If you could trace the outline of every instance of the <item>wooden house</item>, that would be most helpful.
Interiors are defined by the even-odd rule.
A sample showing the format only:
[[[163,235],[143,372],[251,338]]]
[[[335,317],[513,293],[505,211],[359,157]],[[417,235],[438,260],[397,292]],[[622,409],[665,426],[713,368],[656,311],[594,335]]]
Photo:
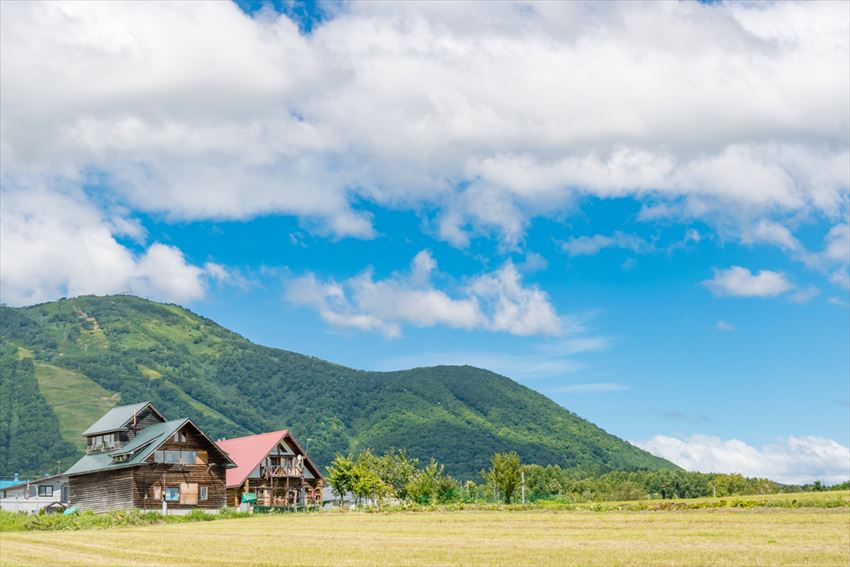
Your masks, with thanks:
[[[287,429],[243,437],[218,441],[219,446],[234,460],[237,466],[226,471],[227,506],[236,506],[240,504],[242,494],[256,494],[256,504],[267,506],[321,506],[324,480],[319,470]]]
[[[70,504],[81,510],[104,511],[135,509],[158,510],[181,513],[197,508],[215,510],[225,506],[225,486],[226,470],[237,465],[189,419],[168,420],[149,402],[113,408],[82,434],[86,438],[87,450],[85,455],[66,472]]]

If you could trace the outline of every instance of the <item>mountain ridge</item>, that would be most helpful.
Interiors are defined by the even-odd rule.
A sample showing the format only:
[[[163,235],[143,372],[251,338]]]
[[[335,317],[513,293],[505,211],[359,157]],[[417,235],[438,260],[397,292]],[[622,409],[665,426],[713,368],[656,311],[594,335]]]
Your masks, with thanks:
[[[311,356],[256,344],[207,318],[178,305],[155,302],[129,295],[74,297],[26,307],[0,307],[0,361],[2,365],[0,475],[39,472],[57,467],[80,452],[79,432],[111,405],[151,399],[168,417],[189,417],[213,437],[229,437],[288,427],[322,467],[337,454],[369,448],[379,451],[400,447],[424,461],[434,457],[446,464],[447,471],[461,478],[474,478],[495,451],[517,450],[526,462],[597,468],[601,470],[676,468],[673,464],[620,440],[533,390],[497,373],[470,366],[438,366],[386,372],[357,370]],[[20,452],[51,435],[57,441],[49,448],[27,457]]]

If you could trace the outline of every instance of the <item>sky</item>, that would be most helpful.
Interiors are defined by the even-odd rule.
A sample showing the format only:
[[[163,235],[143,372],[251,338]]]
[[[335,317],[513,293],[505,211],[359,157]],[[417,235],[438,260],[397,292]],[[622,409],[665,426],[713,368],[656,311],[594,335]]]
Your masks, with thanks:
[[[847,480],[850,472],[850,3],[822,3],[529,3],[305,2],[243,0],[237,3],[0,2],[0,301],[17,307],[74,295],[126,292],[186,306],[261,344],[302,352],[361,369],[388,370],[435,364],[472,364],[509,376],[611,432],[691,470],[744,473],[789,482]]]

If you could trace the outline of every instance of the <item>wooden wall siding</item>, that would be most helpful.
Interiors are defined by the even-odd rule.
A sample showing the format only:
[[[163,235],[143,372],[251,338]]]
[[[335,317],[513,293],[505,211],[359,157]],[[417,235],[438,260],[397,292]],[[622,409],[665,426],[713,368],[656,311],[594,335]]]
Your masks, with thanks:
[[[201,486],[207,486],[208,498],[205,502],[199,499],[196,504],[189,504],[190,500],[183,497],[184,503],[168,502],[168,507],[176,509],[195,508],[221,508],[226,505],[225,470],[225,460],[211,442],[187,425],[178,431],[187,435],[187,442],[176,442],[171,438],[156,450],[195,450],[199,454],[196,464],[176,464],[154,463],[155,455],[151,455],[147,460],[153,464],[138,468],[134,480],[134,502],[137,507],[145,509],[161,509],[160,491],[172,486],[181,487],[181,495],[185,494],[184,488],[193,493],[197,484],[198,493]]]
[[[226,491],[226,505],[229,507],[238,507],[240,503],[240,496],[243,490],[235,488],[228,488]]]
[[[236,488],[228,488],[226,492],[227,496],[227,507],[237,507],[240,505],[241,495],[245,492],[249,492],[258,493],[258,499],[257,504],[262,505],[270,505],[271,503],[260,498],[259,492],[272,489],[272,483],[265,479],[249,478],[240,486]],[[320,481],[304,479],[303,487],[308,491],[307,497],[309,498],[309,490],[319,491],[313,494],[321,500],[321,488],[324,484]],[[274,496],[281,498],[285,493],[287,488],[285,479],[277,479],[274,484]],[[300,489],[302,486],[301,479],[291,478],[290,480],[289,489]],[[280,505],[279,501],[274,505]]]
[[[137,415],[136,424],[136,430],[134,432],[131,419],[128,425],[128,439],[135,437],[137,431],[140,431],[146,427],[157,423],[161,423],[162,421],[159,417],[148,409],[145,409]]]
[[[187,435],[187,442],[175,442],[172,437],[157,449],[160,450],[195,450],[199,452],[208,454],[213,461],[223,465],[226,461],[220,455],[220,451],[208,440],[204,437],[197,434],[191,426],[186,425],[178,431]],[[153,462],[153,455],[148,460]]]
[[[68,483],[70,504],[81,510],[90,510],[96,512],[133,509],[134,505],[134,492],[133,469],[129,468],[70,477]]]
[[[161,510],[160,493],[167,487],[180,487],[184,503],[168,502],[168,509],[186,509],[197,508],[216,509],[226,506],[225,469],[217,464],[208,468],[207,465],[194,465],[155,464],[135,468],[132,494],[135,507],[150,510]],[[199,498],[200,486],[207,486],[208,498],[205,502],[198,499],[196,504],[190,504],[184,496],[188,493],[194,493],[195,498]]]

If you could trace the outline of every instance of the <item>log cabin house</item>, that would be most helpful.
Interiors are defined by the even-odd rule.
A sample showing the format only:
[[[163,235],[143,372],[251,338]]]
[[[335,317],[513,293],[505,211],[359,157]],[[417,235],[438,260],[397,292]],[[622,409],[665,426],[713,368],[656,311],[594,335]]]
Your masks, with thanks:
[[[264,506],[321,506],[324,480],[319,470],[287,429],[249,436],[218,441],[219,446],[236,462],[237,467],[228,469],[226,474],[227,506],[239,506],[242,494],[256,494],[256,504]]]
[[[86,454],[66,472],[70,504],[78,509],[99,512],[134,509],[161,510],[171,513],[183,513],[195,508],[215,510],[225,507],[225,487],[226,471],[237,465],[188,418],[168,421],[150,402],[114,407],[83,433],[87,447]]]

